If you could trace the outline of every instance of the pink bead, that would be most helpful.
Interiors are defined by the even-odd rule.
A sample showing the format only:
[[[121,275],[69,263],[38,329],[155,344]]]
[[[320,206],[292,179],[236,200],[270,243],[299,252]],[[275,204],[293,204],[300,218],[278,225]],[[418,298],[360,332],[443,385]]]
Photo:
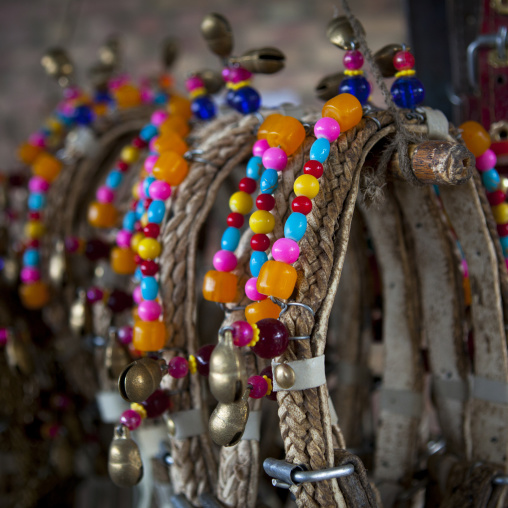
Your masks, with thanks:
[[[233,332],[232,332],[234,345],[241,347],[245,346],[251,342],[253,337],[253,331],[252,327],[248,322],[244,321],[237,321],[232,323]]]
[[[158,127],[159,126],[169,117],[168,113],[162,110],[161,110],[154,112],[151,117],[150,122],[154,125]]]
[[[68,117],[70,117],[74,114],[75,110],[75,108],[71,101],[67,101],[60,104],[59,108],[62,114]]]
[[[508,258],[506,258],[505,261],[506,268],[508,269]]]
[[[266,139],[262,139],[257,141],[256,141],[253,146],[252,152],[254,156],[262,157],[265,151],[271,147]]]
[[[463,273],[463,274],[465,278],[469,277],[468,265],[466,260],[464,258],[461,262]]]
[[[188,362],[185,358],[177,356],[172,358],[168,363],[168,374],[175,378],[182,378],[186,376],[188,372]]]
[[[138,315],[142,321],[154,321],[158,319],[162,312],[162,309],[159,303],[155,300],[145,300],[140,303],[138,307]]]
[[[147,156],[144,162],[144,168],[149,174],[152,173],[154,167],[158,159],[158,155],[150,155],[148,156]]]
[[[37,147],[44,148],[46,145],[45,139],[42,133],[35,133],[31,135],[30,136],[28,140],[29,144],[30,144]]]
[[[223,272],[229,272],[235,269],[237,265],[237,259],[234,253],[230,251],[226,250],[219,250],[214,256],[213,261],[213,265],[216,270]]]
[[[329,117],[324,117],[316,122],[314,129],[314,133],[317,138],[325,138],[331,143],[335,141],[339,137],[340,133],[340,126],[338,122],[334,119]]]
[[[154,152],[158,153],[156,149],[156,148],[155,144],[158,138],[158,136],[156,136],[152,138],[149,143],[149,148],[150,152]]]
[[[93,286],[89,288],[88,289],[86,294],[87,300],[88,302],[92,304],[96,303],[102,300],[104,295],[104,294],[103,290],[98,287],[94,286]]]
[[[120,423],[126,427],[131,431],[135,430],[140,426],[142,419],[138,412],[131,409],[128,409],[122,413],[120,419]]]
[[[204,83],[202,79],[198,76],[193,76],[186,80],[185,85],[188,91],[190,92],[196,89],[204,87]]]
[[[63,95],[65,99],[70,99],[70,100],[78,98],[81,94],[81,91],[76,87],[69,87],[64,90],[64,91]]]
[[[141,101],[146,104],[151,103],[154,97],[154,96],[153,92],[149,89],[148,88],[144,88],[140,90],[140,93]]]
[[[6,328],[0,328],[0,346],[4,346],[7,344],[8,338],[8,329]]]
[[[249,396],[254,399],[259,399],[265,396],[268,390],[268,384],[264,377],[257,375],[248,378],[248,385],[252,386]]]
[[[285,169],[287,164],[287,155],[282,148],[274,147],[266,150],[262,157],[262,161],[265,168],[269,168],[281,171]]]
[[[121,344],[126,345],[130,344],[132,342],[133,334],[133,330],[131,326],[123,326],[118,329],[117,336],[118,340]]]
[[[140,199],[144,199],[148,197],[145,193],[144,190],[143,182],[141,181],[142,182],[138,182],[137,186],[138,192]]]
[[[245,293],[248,298],[253,301],[259,301],[263,300],[267,298],[267,296],[260,293],[257,290],[256,283],[257,285],[257,279],[258,278],[254,277],[248,280],[245,285]]]
[[[300,250],[297,242],[291,239],[287,238],[280,238],[273,244],[272,249],[272,255],[274,260],[283,262],[288,264],[292,264],[299,258]]]
[[[492,149],[488,149],[480,156],[476,158],[476,168],[480,171],[486,171],[495,168],[497,162],[497,158]]]
[[[130,247],[130,243],[132,238],[132,233],[126,230],[120,230],[117,234],[116,238],[116,242],[119,247],[128,248]]]
[[[228,81],[232,82],[233,83],[237,83],[248,80],[252,77],[252,73],[246,69],[242,67],[233,67],[235,68],[231,68]]]
[[[133,291],[133,296],[132,294],[135,303],[138,304],[140,304],[143,300],[140,286],[136,286]]]
[[[48,182],[44,179],[38,176],[34,176],[30,178],[28,186],[30,191],[30,192],[37,193],[44,193],[48,191],[50,186],[49,182]]]
[[[114,200],[115,194],[113,190],[106,186],[102,186],[100,187],[99,187],[96,193],[96,197],[99,202],[104,203],[112,203]]]
[[[224,67],[221,72],[222,77],[225,82],[229,82],[230,80],[230,76],[232,68],[228,67]]]
[[[412,69],[415,65],[415,61],[414,57],[411,52],[407,51],[400,51],[395,54],[393,61],[394,66],[397,71]]]
[[[358,50],[347,50],[343,58],[343,62],[346,69],[351,70],[360,70],[364,63],[364,58],[362,53]]]
[[[76,252],[79,248],[80,244],[78,237],[70,236],[65,239],[65,247],[67,251],[67,252],[72,253]]]
[[[171,195],[171,186],[166,181],[158,180],[151,183],[149,189],[150,198],[160,200],[164,200],[168,199]]]
[[[22,268],[20,276],[23,283],[30,283],[35,282],[40,280],[40,272],[37,268],[28,266],[23,268]]]

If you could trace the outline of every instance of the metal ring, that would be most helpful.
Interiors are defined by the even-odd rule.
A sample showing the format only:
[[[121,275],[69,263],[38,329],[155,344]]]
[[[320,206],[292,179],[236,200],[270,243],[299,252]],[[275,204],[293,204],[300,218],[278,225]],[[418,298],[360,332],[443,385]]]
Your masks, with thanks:
[[[298,302],[284,302],[273,296],[270,296],[271,301],[281,307],[281,312],[279,315],[280,318],[288,309],[288,307],[292,306],[301,307],[305,309],[311,313],[314,318],[315,314],[315,313],[311,307],[305,304]]]
[[[215,167],[219,167],[218,165],[208,160],[198,156],[202,154],[203,154],[203,150],[195,149],[196,150],[191,150],[186,152],[183,156],[184,159],[189,161],[202,163],[207,164],[209,164]]]
[[[224,326],[219,329],[219,335],[223,336],[227,330],[233,332],[234,330],[235,329],[231,326]]]
[[[311,337],[310,335],[307,335],[303,336],[297,336],[289,337],[289,340],[303,340],[310,339]]]
[[[382,127],[380,122],[377,118],[372,116],[369,114],[364,114],[363,117],[371,120],[376,124],[378,131],[381,130]]]

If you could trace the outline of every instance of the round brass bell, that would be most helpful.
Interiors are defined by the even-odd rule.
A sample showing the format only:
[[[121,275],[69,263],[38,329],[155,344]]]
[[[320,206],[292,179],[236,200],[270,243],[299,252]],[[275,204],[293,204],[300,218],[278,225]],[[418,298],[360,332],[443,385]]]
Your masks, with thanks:
[[[140,403],[146,400],[158,387],[162,379],[162,375],[161,366],[165,364],[163,360],[156,360],[146,357],[132,363],[126,367],[120,375],[118,381],[118,386],[121,396],[127,401]]]
[[[246,384],[246,370],[244,364],[243,358],[238,348],[234,347],[231,330],[226,330],[224,336],[214,350],[210,359],[210,363],[209,384],[211,393],[219,402],[226,403],[232,403],[240,400],[245,390]]]
[[[168,37],[163,40],[161,47],[161,53],[163,66],[167,69],[171,67],[174,63],[177,58],[178,54],[178,44],[175,38]]]
[[[374,59],[380,70],[383,77],[387,78],[395,75],[397,71],[393,64],[393,59],[396,53],[403,50],[402,45],[398,44],[389,44],[378,50],[374,55]]]
[[[348,50],[352,49],[357,41],[352,27],[348,20],[344,15],[331,20],[326,29],[326,35],[332,44],[344,50]],[[365,36],[365,31],[362,25],[360,24],[362,35]]]
[[[69,84],[70,78],[74,71],[74,66],[67,53],[64,49],[57,47],[48,50],[41,59],[41,63],[47,74],[57,80],[60,85],[64,87]]]
[[[217,55],[221,57],[227,57],[231,54],[233,47],[233,34],[228,20],[222,15],[215,13],[210,13],[204,17],[201,23],[201,32],[210,50]]]
[[[326,101],[338,95],[338,89],[340,84],[345,77],[345,74],[342,72],[337,72],[339,73],[332,74],[325,77],[320,80],[315,89],[316,94],[319,99]]]
[[[286,364],[279,364],[274,370],[274,378],[277,383],[279,387],[286,390],[291,388],[295,384],[296,378],[295,372],[290,365]]]
[[[284,68],[285,62],[285,56],[281,51],[276,48],[270,47],[264,47],[266,48],[255,49],[248,51],[234,61],[253,73],[273,74]]]
[[[99,49],[98,54],[100,63],[108,67],[113,70],[120,67],[121,61],[121,45],[120,38],[115,35],[111,35],[106,41]]]
[[[221,74],[216,71],[206,69],[198,72],[195,74],[202,79],[206,90],[209,94],[215,94],[219,92],[224,86],[224,81]]]
[[[111,479],[118,487],[132,487],[139,483],[143,475],[143,466],[139,449],[136,443],[130,437],[129,431],[125,427],[121,426],[116,428],[114,438],[110,446],[108,460],[108,471]]]

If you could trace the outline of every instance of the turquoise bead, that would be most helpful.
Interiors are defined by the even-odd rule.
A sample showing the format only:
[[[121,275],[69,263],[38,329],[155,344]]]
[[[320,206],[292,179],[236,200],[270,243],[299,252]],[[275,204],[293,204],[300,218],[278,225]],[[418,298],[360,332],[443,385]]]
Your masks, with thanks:
[[[106,186],[112,189],[116,189],[121,185],[123,178],[123,174],[119,171],[115,170],[110,172],[106,179]]]
[[[305,215],[301,213],[293,212],[288,218],[285,224],[284,229],[284,236],[297,242],[301,240],[305,233],[307,226],[307,219]]]
[[[34,210],[36,211],[40,210],[45,207],[46,203],[46,198],[44,194],[38,193],[33,193],[29,195],[28,202],[28,207],[30,210]]]
[[[221,249],[229,251],[235,251],[238,246],[240,239],[240,230],[236,228],[232,227],[228,227],[224,232],[221,241]]]
[[[141,129],[139,137],[146,142],[148,142],[154,137],[158,135],[158,130],[156,126],[152,124],[147,124]]]
[[[318,138],[312,145],[310,151],[310,159],[320,161],[318,162],[324,163],[328,157],[330,152],[330,142],[325,138]]]
[[[134,275],[134,282],[139,282],[142,280],[143,276],[142,272],[141,271],[140,267],[137,267],[135,272]]]
[[[143,182],[143,190],[144,194],[148,197],[150,197],[149,188],[151,184],[152,183],[156,180],[153,176],[149,176],[145,178]]]
[[[136,206],[136,210],[135,211],[137,219],[141,219],[145,211],[145,207],[143,201],[144,200],[139,200]]]
[[[257,156],[252,156],[249,160],[247,164],[246,173],[247,177],[252,178],[257,181],[260,177],[263,169],[262,158]]]
[[[161,223],[164,217],[165,213],[165,202],[161,200],[154,200],[149,206],[147,213],[148,222],[157,224]]]
[[[268,259],[267,254],[263,251],[255,251],[251,253],[250,264],[250,270],[253,277],[258,277],[260,271],[262,266]]]
[[[133,211],[128,211],[125,215],[123,221],[123,229],[128,230],[126,231],[134,232],[135,228],[135,224],[137,219],[136,217],[136,213]]]
[[[496,169],[490,169],[490,170],[482,172],[482,181],[485,188],[488,192],[492,192],[496,190],[500,183],[500,178],[499,174]]]
[[[500,237],[501,247],[502,245],[503,254],[505,258],[508,258],[508,236],[503,236],[505,237]]]
[[[261,177],[260,190],[262,194],[273,194],[277,188],[278,184],[278,172],[274,169],[266,169],[263,173]]]
[[[38,251],[34,249],[29,249],[24,252],[23,257],[23,264],[26,266],[36,266],[39,264],[40,260],[40,256]]]
[[[144,300],[154,300],[157,298],[159,287],[157,280],[153,277],[143,277],[140,286],[141,290],[141,294]]]

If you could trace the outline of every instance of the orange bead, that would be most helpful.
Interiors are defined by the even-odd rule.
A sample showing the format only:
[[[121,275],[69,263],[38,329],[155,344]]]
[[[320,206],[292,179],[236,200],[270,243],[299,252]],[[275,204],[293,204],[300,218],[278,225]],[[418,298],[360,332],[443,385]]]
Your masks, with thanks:
[[[92,108],[96,116],[101,117],[99,116],[104,116],[108,111],[108,105],[104,103],[103,104],[99,103],[98,104],[94,104]]]
[[[113,92],[116,102],[119,108],[129,108],[137,106],[141,104],[141,96],[140,92],[138,88],[130,84],[126,84],[121,86]]]
[[[285,151],[288,156],[292,154],[298,149],[305,139],[305,130],[300,121],[293,117],[289,116],[285,116],[278,114],[272,114],[263,122],[258,131],[258,139],[266,139],[271,147],[280,147]]]
[[[133,346],[140,351],[157,351],[161,349],[165,346],[167,333],[164,322],[160,321],[138,321],[134,323],[133,332]]]
[[[178,186],[185,178],[189,169],[187,161],[180,155],[172,150],[169,150],[162,153],[157,160],[152,171],[154,177],[160,180],[164,180],[172,186]]]
[[[130,275],[134,273],[137,266],[135,262],[135,255],[133,251],[129,248],[124,248],[116,247],[112,249],[110,261],[112,269],[115,273],[125,275]]]
[[[474,121],[468,121],[460,125],[459,129],[462,129],[462,138],[469,151],[471,151],[475,157],[481,156],[491,145],[491,139],[488,133],[482,125]]]
[[[28,164],[32,164],[42,151],[42,148],[34,146],[29,143],[22,143],[18,148],[18,157],[23,163]]]
[[[203,295],[206,300],[215,302],[224,303],[234,302],[236,300],[238,279],[237,276],[229,272],[222,272],[211,270],[206,273],[203,283]]]
[[[246,307],[245,312],[246,319],[250,324],[254,324],[263,319],[269,318],[278,319],[281,311],[281,307],[273,302],[269,299],[266,299],[259,302],[252,303]]]
[[[155,138],[154,143],[154,147],[156,151],[160,154],[166,151],[172,151],[177,153],[180,155],[184,155],[188,150],[188,146],[185,142],[180,135],[173,131],[168,131]]]
[[[90,225],[97,228],[109,228],[113,227],[116,223],[117,219],[117,211],[114,205],[110,203],[93,202],[89,205],[87,218]]]
[[[43,281],[37,281],[30,284],[21,284],[19,288],[19,293],[23,306],[28,309],[40,309],[49,302],[50,296],[48,286]]]
[[[257,290],[262,294],[275,297],[281,299],[288,299],[293,292],[297,278],[297,273],[295,268],[287,263],[272,260],[264,263],[260,271],[257,282]]]
[[[160,133],[163,134],[169,131],[173,131],[180,135],[180,136],[184,138],[189,134],[190,130],[188,123],[180,116],[171,116],[161,124],[159,128]]]
[[[339,123],[341,133],[346,131],[356,126],[361,121],[363,114],[362,106],[358,99],[352,95],[347,93],[343,93],[334,97],[325,103],[322,109],[322,117],[330,117],[334,119]]]
[[[42,152],[38,156],[33,163],[32,168],[33,174],[41,177],[49,182],[53,182],[59,174],[62,168],[62,163],[52,155],[46,152]]]
[[[169,113],[173,116],[178,116],[188,121],[192,116],[191,106],[191,102],[187,99],[181,96],[176,95],[172,95],[169,102],[168,107]]]

